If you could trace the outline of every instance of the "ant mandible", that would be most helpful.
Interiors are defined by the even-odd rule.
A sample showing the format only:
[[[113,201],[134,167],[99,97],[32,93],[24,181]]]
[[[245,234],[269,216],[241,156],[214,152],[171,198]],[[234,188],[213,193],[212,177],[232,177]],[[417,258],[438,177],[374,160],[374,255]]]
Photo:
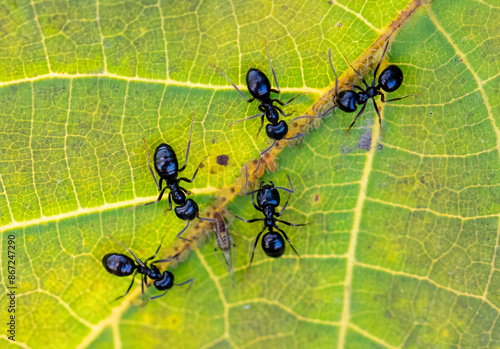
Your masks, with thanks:
[[[187,222],[186,226],[175,236],[186,241],[192,241],[180,236],[188,227],[191,221],[197,218],[203,221],[207,221],[212,222],[216,220],[212,219],[199,217],[199,208],[196,202],[190,198],[186,199],[186,195],[191,193],[179,185],[180,181],[184,181],[188,183],[192,183],[196,176],[200,167],[208,155],[202,160],[196,169],[191,179],[183,177],[178,178],[178,174],[183,171],[187,166],[193,128],[194,118],[197,112],[194,112],[191,122],[189,140],[187,146],[185,161],[184,165],[180,169],[176,154],[172,147],[165,143],[160,144],[155,150],[154,159],[154,166],[156,171],[160,178],[158,183],[150,164],[148,148],[145,140],[143,139],[146,151],[148,166],[152,176],[160,193],[156,201],[150,202],[143,205],[149,205],[158,203],[167,189],[169,190],[168,199],[169,207],[169,211],[172,210],[172,199],[176,205],[175,213],[178,218]],[[167,185],[162,189],[163,180]]]
[[[247,73],[246,78],[247,87],[252,97],[250,100],[245,95],[229,78],[220,67],[212,65],[239,93],[246,102],[250,103],[256,99],[260,103],[258,107],[261,113],[234,122],[227,126],[230,127],[237,123],[260,117],[261,119],[261,125],[257,133],[257,138],[264,124],[264,117],[270,123],[266,125],[266,133],[269,138],[273,140],[272,145],[260,153],[258,163],[254,173],[259,169],[261,161],[261,157],[275,146],[276,142],[283,139],[292,140],[297,138],[304,137],[304,134],[299,133],[292,137],[286,138],[288,131],[288,124],[283,120],[280,121],[280,113],[283,117],[287,117],[293,114],[285,114],[279,106],[274,105],[275,102],[284,107],[304,93],[298,94],[286,102],[271,98],[271,92],[279,94],[281,92],[273,66],[269,56],[266,41],[265,46],[266,55],[273,75],[276,89],[271,88],[270,82],[267,76],[261,70],[254,68],[250,68]],[[321,118],[316,116],[304,116],[308,118]],[[305,118],[302,116],[292,119],[293,121],[299,118]]]
[[[122,277],[133,275],[132,281],[125,294],[116,298],[115,301],[127,295],[131,289],[134,283],[137,274],[142,274],[141,281],[142,296],[144,296],[144,285],[148,286],[147,278],[154,280],[153,285],[158,291],[166,291],[160,295],[148,298],[152,300],[162,297],[174,286],[180,286],[190,283],[189,289],[195,279],[192,278],[180,284],[174,284],[174,275],[170,272],[165,270],[162,275],[155,263],[167,263],[178,257],[179,253],[167,259],[162,259],[151,262],[148,267],[148,262],[156,257],[161,247],[161,242],[154,255],[150,257],[143,262],[128,248],[120,242],[112,238],[116,242],[128,251],[132,255],[135,260],[126,255],[118,253],[109,253],[104,256],[102,260],[102,264],[107,271],[115,276]]]
[[[247,223],[252,223],[260,221],[264,222],[263,230],[258,234],[254,243],[250,263],[251,264],[253,260],[255,250],[261,234],[267,229],[268,231],[262,238],[262,247],[264,251],[269,257],[276,258],[282,256],[285,251],[285,243],[283,237],[278,233],[281,233],[295,253],[300,257],[285,232],[278,227],[277,222],[290,226],[306,226],[307,224],[295,224],[278,219],[284,212],[291,196],[295,192],[289,176],[287,176],[291,189],[275,186],[271,180],[269,184],[260,183],[260,188],[247,193],[248,179],[248,170],[245,166],[246,172],[245,195],[252,195],[252,203],[255,209],[263,213],[266,218],[258,218],[247,220],[236,215],[235,217]],[[280,203],[280,198],[279,189],[289,193],[289,195],[283,207],[279,213],[275,211]],[[255,203],[254,196],[257,192],[257,204]],[[275,228],[278,232],[273,231]]]
[[[388,39],[379,62],[375,68],[371,85],[369,85],[364,78],[349,62],[345,56],[344,57],[348,64],[360,78],[366,87],[366,90],[356,84],[352,86],[361,92],[357,92],[352,90],[344,90],[338,93],[338,77],[336,71],[333,66],[331,55],[331,48],[329,51],[329,64],[336,78],[335,85],[334,106],[328,109],[323,115],[327,113],[335,107],[345,112],[350,113],[357,111],[357,105],[363,105],[348,129],[346,133],[347,134],[364,111],[368,100],[371,98],[379,120],[379,125],[381,128],[381,117],[380,112],[374,98],[380,94],[382,103],[397,101],[413,95],[408,95],[403,97],[385,100],[385,96],[381,89],[386,92],[391,92],[395,91],[402,85],[403,79],[403,74],[400,68],[395,65],[390,65],[382,71],[378,78],[378,84],[376,85],[378,71],[389,45],[391,37],[393,33],[391,33]]]

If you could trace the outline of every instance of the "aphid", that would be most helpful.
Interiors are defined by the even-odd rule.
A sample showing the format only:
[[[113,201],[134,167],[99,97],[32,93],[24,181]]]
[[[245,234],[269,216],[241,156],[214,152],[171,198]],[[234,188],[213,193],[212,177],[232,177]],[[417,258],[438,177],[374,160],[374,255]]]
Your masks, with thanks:
[[[325,114],[335,107],[345,112],[350,113],[357,111],[357,105],[362,105],[360,110],[349,127],[346,133],[347,134],[364,111],[369,99],[371,98],[379,120],[379,124],[381,128],[381,116],[376,102],[374,98],[380,94],[382,103],[385,103],[400,100],[412,96],[411,94],[403,97],[385,100],[385,96],[381,89],[386,92],[391,92],[395,91],[402,85],[403,79],[403,74],[400,68],[395,65],[390,65],[382,71],[378,78],[378,83],[376,86],[377,78],[377,73],[387,50],[392,33],[388,39],[379,62],[375,68],[371,85],[369,85],[361,74],[348,62],[346,57],[344,57],[351,68],[354,70],[366,87],[366,89],[354,84],[353,88],[359,90],[359,92],[351,90],[344,90],[338,93],[338,77],[336,71],[333,66],[331,55],[331,50],[329,50],[329,60],[330,66],[336,78],[335,85],[334,106],[326,111]]]
[[[196,112],[194,112],[191,122],[189,140],[187,146],[185,161],[184,165],[180,169],[177,158],[176,153],[170,145],[163,143],[156,148],[154,156],[154,166],[156,171],[160,178],[159,184],[157,181],[149,161],[149,154],[146,142],[143,137],[146,151],[148,166],[152,176],[160,193],[157,200],[143,205],[149,205],[158,203],[167,189],[169,190],[168,196],[169,210],[172,210],[172,200],[177,205],[174,210],[177,217],[182,220],[187,221],[186,225],[176,236],[181,239],[187,241],[192,241],[180,236],[188,227],[191,221],[197,218],[203,221],[208,221],[212,222],[215,220],[208,218],[203,218],[199,217],[199,207],[193,199],[185,197],[191,193],[179,185],[180,181],[184,181],[188,183],[192,183],[196,176],[201,165],[208,155],[202,160],[196,169],[191,179],[183,177],[178,178],[178,174],[183,171],[187,166],[188,157],[190,148],[194,119]],[[163,181],[165,181],[165,188],[162,189]]]
[[[264,226],[261,232],[258,234],[254,243],[250,263],[251,264],[253,260],[255,250],[261,234],[267,229],[268,231],[262,238],[262,247],[264,251],[269,257],[276,258],[282,256],[285,251],[285,243],[283,237],[285,238],[290,246],[296,254],[300,257],[285,232],[278,227],[277,222],[290,226],[304,226],[308,224],[295,224],[278,219],[284,212],[291,196],[295,192],[289,176],[287,176],[291,189],[275,186],[273,182],[269,184],[260,183],[260,188],[247,193],[248,177],[248,171],[246,168],[246,174],[245,195],[252,195],[252,203],[255,209],[263,213],[266,218],[258,218],[247,220],[236,215],[237,218],[247,223],[251,223],[260,221],[264,221]],[[287,199],[279,214],[276,210],[280,203],[280,195],[278,190],[282,190],[290,194]],[[257,204],[255,203],[254,196],[257,192]],[[278,232],[274,232],[275,228]]]
[[[229,230],[223,216],[220,212],[215,212],[214,215],[215,222],[214,225],[215,243],[215,247],[214,251],[217,252],[217,246],[221,251],[225,260],[229,274],[234,283],[232,260],[231,248],[233,244],[232,239],[230,235]]]
[[[162,259],[151,262],[148,267],[148,262],[156,257],[161,247],[161,242],[154,255],[150,257],[143,262],[128,248],[121,243],[113,239],[116,242],[128,251],[133,257],[133,259],[126,255],[118,253],[109,253],[104,256],[102,260],[102,263],[106,271],[116,276],[121,277],[129,276],[133,274],[133,279],[125,294],[115,299],[116,300],[126,296],[131,289],[134,283],[136,274],[142,274],[141,281],[142,294],[144,297],[144,286],[149,287],[150,285],[147,280],[147,278],[153,281],[153,285],[158,291],[166,291],[160,295],[149,298],[151,300],[162,297],[174,286],[181,286],[190,283],[189,289],[190,288],[194,279],[192,278],[180,284],[174,284],[174,275],[167,270],[161,273],[155,264],[160,263],[169,262],[178,257],[180,253],[173,256],[167,259]]]
[[[257,167],[254,172],[260,167],[261,157],[275,146],[276,142],[283,139],[292,140],[297,138],[304,137],[304,134],[299,133],[292,137],[286,138],[288,131],[288,125],[284,120],[280,120],[280,113],[283,117],[287,117],[293,114],[285,114],[279,106],[273,105],[276,103],[282,106],[286,106],[303,93],[298,94],[286,102],[271,98],[271,92],[279,94],[281,91],[279,87],[276,75],[269,56],[266,43],[265,48],[266,54],[273,76],[276,87],[276,89],[271,88],[270,82],[267,76],[259,69],[251,68],[247,71],[246,80],[247,87],[253,98],[248,99],[245,95],[229,78],[220,67],[213,66],[239,93],[246,102],[250,103],[256,99],[260,103],[258,107],[261,113],[242,119],[232,123],[228,127],[240,122],[261,117],[261,125],[257,133],[257,138],[264,124],[264,117],[270,123],[266,125],[266,133],[269,138],[273,140],[272,145],[260,153]],[[305,116],[313,118],[320,118],[316,116]],[[303,116],[298,118],[305,118]]]

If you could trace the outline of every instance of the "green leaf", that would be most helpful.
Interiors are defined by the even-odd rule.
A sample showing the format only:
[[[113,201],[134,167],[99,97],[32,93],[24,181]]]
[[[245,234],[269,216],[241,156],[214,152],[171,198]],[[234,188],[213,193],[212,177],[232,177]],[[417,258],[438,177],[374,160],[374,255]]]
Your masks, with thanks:
[[[67,2],[16,1],[0,3],[0,241],[5,252],[10,235],[16,236],[16,343],[10,342],[4,330],[0,336],[1,346],[42,348],[175,347],[189,348],[230,347],[447,348],[500,348],[500,261],[498,247],[500,231],[500,118],[498,45],[499,10],[492,1],[440,0],[419,7],[419,1],[311,1],[176,1],[101,2],[80,0]],[[257,103],[247,104],[207,63],[218,64],[243,90],[247,68],[254,67],[270,73],[264,50],[265,39],[286,101],[299,92],[310,92],[285,110],[315,113],[325,109],[325,96],[331,96],[334,77],[328,67],[327,49],[331,48],[342,85],[355,78],[342,57],[342,53],[360,69],[374,51],[375,55],[362,70],[371,82],[372,67],[393,27],[400,25],[385,64],[398,64],[405,74],[403,86],[387,98],[418,95],[389,104],[381,104],[383,135],[371,104],[347,137],[343,135],[355,116],[338,111],[314,125],[319,127],[308,134],[301,148],[282,147],[267,160],[280,168],[262,178],[286,187],[288,173],[296,190],[282,219],[295,223],[310,222],[306,227],[284,227],[301,259],[289,249],[279,260],[266,257],[258,245],[251,270],[248,266],[254,240],[261,227],[234,220],[229,227],[235,243],[234,286],[222,260],[213,250],[212,232],[194,224],[186,234],[197,238],[199,246],[182,244],[174,235],[185,225],[167,210],[168,203],[130,209],[156,198],[157,191],[148,171],[142,136],[152,152],[161,141],[172,145],[183,163],[192,112],[196,111],[187,178],[200,161],[210,153],[194,184],[189,186],[205,217],[217,208],[248,218],[259,217],[248,196],[235,196],[244,182],[241,169],[269,144],[263,134],[257,139],[258,120],[227,127],[231,122],[257,113]],[[131,279],[113,277],[100,265],[104,253],[125,251],[107,237],[111,236],[127,245],[142,259],[152,255],[166,231],[162,258],[187,247],[178,266],[169,266],[178,282],[196,278],[189,293],[178,287],[144,307],[138,282],[126,298],[110,302],[126,291]],[[8,260],[2,252],[2,324],[8,322]],[[229,155],[228,166],[217,165],[217,155]],[[151,288],[146,296],[158,294]]]

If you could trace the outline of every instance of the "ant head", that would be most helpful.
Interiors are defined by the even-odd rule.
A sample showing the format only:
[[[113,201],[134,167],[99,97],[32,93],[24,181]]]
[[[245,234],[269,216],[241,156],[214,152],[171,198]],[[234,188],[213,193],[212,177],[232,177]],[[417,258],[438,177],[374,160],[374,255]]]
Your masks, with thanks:
[[[174,285],[174,276],[171,272],[167,271],[165,271],[161,279],[157,280],[154,281],[154,286],[160,291],[165,291],[171,289]]]
[[[125,255],[116,253],[110,253],[103,256],[102,263],[107,272],[120,277],[132,275],[135,270],[137,266],[136,265],[133,259]]]
[[[186,198],[185,193],[181,190],[173,190],[171,191],[172,199],[176,205],[181,205],[185,203],[186,202]]]
[[[283,255],[285,251],[285,242],[283,238],[279,233],[275,232],[268,232],[263,236],[262,241],[262,247],[267,256],[274,258],[277,258]]]
[[[249,91],[253,97],[260,101],[262,100],[266,100],[270,98],[271,88],[270,82],[266,75],[261,71],[251,67],[247,73],[246,78],[247,86]]]
[[[356,111],[357,108],[356,103],[358,99],[358,94],[355,92],[351,90],[344,90],[339,93],[337,97],[337,104],[340,110],[350,113]]]
[[[286,137],[286,136],[288,132],[288,128],[287,123],[283,120],[280,121],[280,122],[274,125],[272,124],[267,124],[266,127],[266,133],[268,137],[274,140],[280,140]]]
[[[278,207],[280,203],[280,195],[278,191],[272,182],[269,182],[272,184],[267,184],[262,186],[257,192],[257,203],[259,207],[263,208],[267,206]]]
[[[199,210],[199,208],[197,204],[193,199],[189,198],[184,204],[179,206],[175,207],[175,213],[178,218],[185,221],[190,221],[194,219],[198,216]]]
[[[378,78],[378,82],[382,89],[386,92],[392,92],[397,90],[401,85],[403,81],[403,74],[401,70],[397,65],[391,65],[384,69],[381,73]]]
[[[160,177],[165,179],[168,177],[172,177],[176,178],[178,171],[178,161],[175,153],[172,147],[168,144],[162,143],[156,148],[154,156],[154,166],[156,171]]]

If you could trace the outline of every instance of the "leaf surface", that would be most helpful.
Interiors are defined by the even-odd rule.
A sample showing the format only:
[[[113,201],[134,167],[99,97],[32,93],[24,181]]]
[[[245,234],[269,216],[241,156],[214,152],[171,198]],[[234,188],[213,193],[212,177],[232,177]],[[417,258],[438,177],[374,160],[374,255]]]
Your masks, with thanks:
[[[258,112],[256,102],[247,104],[207,63],[218,64],[244,91],[245,73],[252,66],[271,76],[263,48],[266,38],[285,102],[299,92],[310,92],[285,109],[301,114],[330,93],[334,77],[328,67],[327,49],[332,48],[334,63],[344,82],[354,77],[341,55],[359,65],[379,36],[388,35],[391,22],[412,3],[405,1],[282,1],[179,1],[134,1],[88,1],[52,2],[22,1],[0,4],[0,152],[0,218],[2,247],[10,234],[16,236],[18,302],[16,342],[26,347],[166,347],[198,348],[251,347],[426,348],[430,347],[499,348],[500,264],[498,257],[500,197],[500,145],[498,35],[499,10],[493,2],[439,0],[419,8],[395,35],[387,62],[400,66],[405,76],[403,86],[387,98],[419,95],[382,106],[382,135],[371,104],[348,136],[343,136],[354,115],[335,111],[306,136],[303,146],[282,149],[276,162],[280,171],[261,178],[286,187],[288,173],[296,190],[282,219],[295,223],[310,222],[306,227],[283,227],[301,256],[300,262],[288,246],[285,255],[275,260],[264,255],[259,244],[251,271],[247,268],[255,236],[262,229],[236,220],[229,225],[235,244],[235,286],[213,247],[212,236],[204,245],[201,228],[193,225],[187,233],[200,240],[173,270],[177,283],[196,278],[189,293],[177,288],[143,308],[138,285],[124,300],[109,302],[126,291],[131,279],[114,277],[101,268],[102,255],[123,249],[107,237],[111,235],[144,259],[152,255],[166,231],[162,258],[183,247],[175,235],[184,226],[168,208],[166,200],[157,205],[133,208],[158,196],[147,166],[142,136],[146,139],[151,154],[161,141],[171,144],[183,164],[192,113],[196,111],[187,178],[202,159],[210,154],[193,185],[188,186],[205,216],[214,206],[249,219],[258,216],[248,196],[234,196],[242,184],[241,168],[269,144],[263,134],[256,139],[257,119],[227,128],[230,123]],[[218,155],[228,155],[228,166],[217,164]],[[8,274],[7,261],[2,258],[2,281]],[[8,285],[2,284],[2,309],[4,304]],[[2,334],[2,345],[14,345]],[[363,70],[371,82],[372,69]]]

